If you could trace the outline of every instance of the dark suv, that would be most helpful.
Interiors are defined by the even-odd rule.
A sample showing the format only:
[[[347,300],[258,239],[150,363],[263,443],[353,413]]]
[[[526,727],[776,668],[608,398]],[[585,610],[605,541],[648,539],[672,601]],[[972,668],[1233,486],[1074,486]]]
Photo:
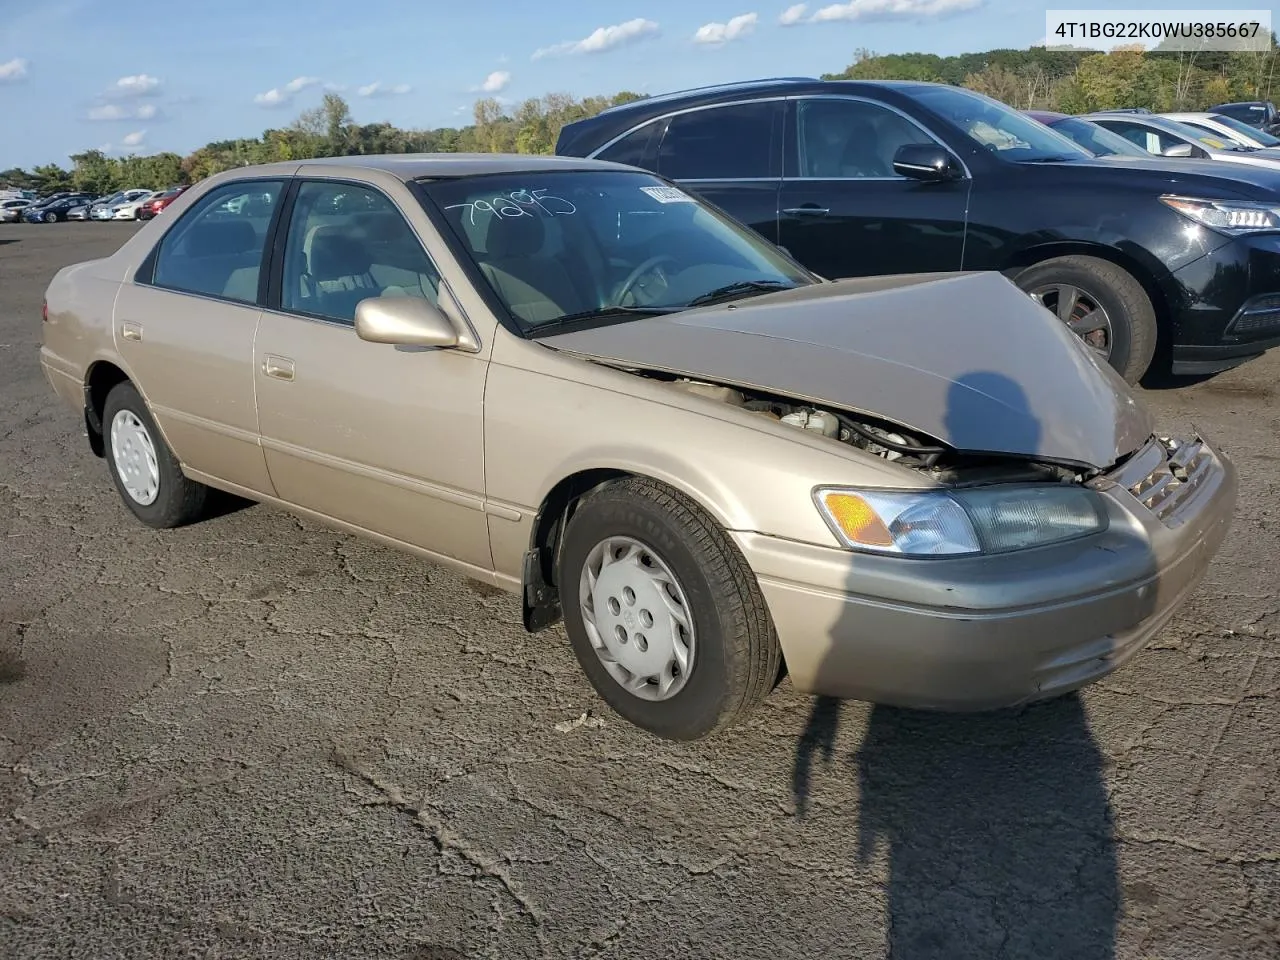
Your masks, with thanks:
[[[989,97],[940,83],[786,80],[757,81],[665,95],[625,104],[563,128],[556,153],[610,160],[646,168],[701,195],[787,250],[807,267],[828,278],[964,270],[1000,270],[1062,319],[1132,383],[1151,365],[1159,341],[1176,374],[1223,371],[1280,343],[1280,172],[1204,161],[1093,156],[1050,128]]]

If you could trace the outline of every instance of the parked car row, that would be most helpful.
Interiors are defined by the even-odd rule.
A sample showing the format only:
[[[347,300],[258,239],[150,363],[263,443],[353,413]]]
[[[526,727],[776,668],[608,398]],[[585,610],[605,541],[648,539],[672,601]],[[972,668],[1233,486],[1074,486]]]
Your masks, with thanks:
[[[1128,381],[1137,382],[1159,357],[1176,374],[1207,374],[1227,369],[1280,344],[1280,158],[1263,130],[1249,127],[1257,147],[1204,128],[1206,121],[1233,128],[1226,113],[1177,120],[1134,109],[1074,118],[1042,115],[1047,124],[975,91],[935,83],[831,81],[791,78],[731,84],[658,96],[618,106],[564,127],[555,150],[563,156],[613,160],[655,172],[722,208],[825,278],[979,270],[1001,272],[1054,313]],[[957,313],[955,323],[971,323],[974,318]]]
[[[60,192],[35,200],[13,198],[0,200],[0,222],[15,222],[22,220],[33,223],[50,223],[65,221],[147,220],[157,215],[185,190],[187,186],[175,186],[159,191],[143,188],[123,190],[106,197],[86,192]]]

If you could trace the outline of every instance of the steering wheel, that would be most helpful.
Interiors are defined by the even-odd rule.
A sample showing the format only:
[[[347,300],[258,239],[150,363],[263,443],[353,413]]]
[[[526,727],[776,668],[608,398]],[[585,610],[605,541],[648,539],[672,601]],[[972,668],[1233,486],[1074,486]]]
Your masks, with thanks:
[[[646,259],[631,272],[618,288],[618,291],[614,299],[617,306],[621,306],[625,296],[631,292],[632,288],[642,276],[664,261],[670,261],[675,262],[675,258],[668,254],[659,254]]]

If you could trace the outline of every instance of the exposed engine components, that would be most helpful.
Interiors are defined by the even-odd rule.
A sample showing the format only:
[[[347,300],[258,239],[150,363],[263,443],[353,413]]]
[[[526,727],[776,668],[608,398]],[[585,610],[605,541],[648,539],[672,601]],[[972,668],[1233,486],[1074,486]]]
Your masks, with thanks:
[[[674,388],[738,407],[755,414],[856,447],[878,457],[920,470],[941,483],[958,486],[998,481],[1083,482],[1089,478],[1073,468],[1000,456],[957,452],[933,439],[916,437],[901,426],[850,412],[825,409],[779,397],[688,378],[649,373],[650,378],[661,380]]]

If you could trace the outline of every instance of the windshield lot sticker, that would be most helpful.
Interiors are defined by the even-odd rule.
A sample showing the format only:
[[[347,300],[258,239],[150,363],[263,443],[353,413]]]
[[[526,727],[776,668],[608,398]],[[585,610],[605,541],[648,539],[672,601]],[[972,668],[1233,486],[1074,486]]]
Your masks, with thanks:
[[[563,198],[548,194],[545,188],[533,190],[523,189],[485,199],[447,206],[446,210],[461,209],[468,210],[471,224],[475,225],[477,213],[488,213],[502,218],[513,219],[525,216],[565,216],[575,214],[578,210],[573,203]]]
[[[693,203],[693,198],[676,188],[667,186],[648,186],[640,188],[641,190],[661,203],[676,203],[680,202]]]

